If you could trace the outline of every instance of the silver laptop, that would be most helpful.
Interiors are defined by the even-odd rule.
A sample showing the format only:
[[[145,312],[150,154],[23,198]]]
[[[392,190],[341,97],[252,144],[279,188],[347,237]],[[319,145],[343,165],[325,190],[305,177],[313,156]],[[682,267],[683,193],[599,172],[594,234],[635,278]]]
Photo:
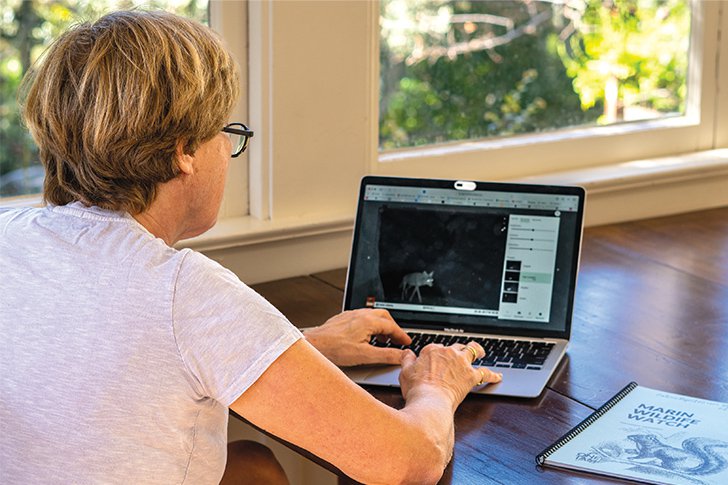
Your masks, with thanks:
[[[416,353],[429,342],[448,344],[478,340],[486,350],[486,357],[474,363],[503,373],[503,382],[473,389],[477,393],[533,398],[540,394],[566,351],[570,333],[584,212],[585,192],[579,187],[384,177],[371,176],[362,179],[343,309],[384,308],[416,340],[412,347]],[[356,383],[398,387],[399,366],[361,366],[344,370]],[[372,345],[389,346],[395,345],[381,338],[372,340]]]

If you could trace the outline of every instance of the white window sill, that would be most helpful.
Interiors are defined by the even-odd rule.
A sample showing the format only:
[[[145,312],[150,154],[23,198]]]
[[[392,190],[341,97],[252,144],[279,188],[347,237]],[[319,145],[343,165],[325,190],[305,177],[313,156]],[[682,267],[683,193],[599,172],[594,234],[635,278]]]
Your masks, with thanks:
[[[412,159],[419,159],[426,157],[451,156],[457,154],[474,152],[478,153],[498,151],[509,148],[520,148],[532,146],[542,146],[548,143],[558,143],[566,141],[603,138],[647,132],[654,132],[678,128],[697,126],[699,121],[690,116],[673,116],[650,120],[642,120],[631,122],[625,122],[604,126],[588,126],[558,129],[558,130],[508,136],[482,140],[466,141],[457,141],[421,147],[393,149],[380,153],[378,160],[382,163],[389,163]]]
[[[249,216],[227,218],[219,220],[213,228],[201,235],[178,243],[178,247],[186,247],[205,251],[260,244],[270,243],[289,239],[315,236],[341,232],[352,231],[354,219],[352,214],[324,217],[284,220],[262,220]]]
[[[728,149],[713,150],[653,159],[632,161],[611,165],[530,177],[513,181],[518,182],[569,185],[578,185],[587,189],[588,197],[628,190],[693,181],[710,180],[723,176],[728,177]],[[261,221],[249,216],[220,220],[215,227],[203,235],[180,243],[181,246],[202,250],[211,250],[266,243],[312,236],[349,232],[353,229],[355,207],[351,207],[350,214],[343,214],[286,220]]]
[[[646,190],[662,186],[674,190],[675,184],[706,183],[728,177],[728,149],[711,150],[660,158],[625,162],[617,164],[529,177],[513,181],[517,182],[572,185],[579,185],[586,188],[589,200],[604,196],[619,196],[620,192]],[[347,212],[283,220],[260,220],[250,216],[225,218],[218,221],[215,227],[203,235],[179,243],[178,247],[188,247],[202,251],[207,251],[255,245],[260,245],[315,236],[338,235],[349,235],[353,227],[355,207],[350,207]],[[38,206],[41,202],[40,196],[2,199],[0,206],[7,207]],[[624,215],[616,213],[606,217],[587,218],[587,224],[602,223],[629,219]],[[691,206],[669,210],[677,212],[699,208]],[[642,216],[649,217],[651,213],[643,213]],[[716,202],[711,200],[710,205],[715,206]],[[660,201],[654,201],[655,205],[660,205]],[[728,197],[722,194],[716,194],[721,197]]]
[[[587,195],[594,195],[607,192],[671,183],[728,175],[728,149],[718,149],[652,159],[638,160],[603,166],[524,178],[523,182],[532,183],[578,185],[587,189]]]

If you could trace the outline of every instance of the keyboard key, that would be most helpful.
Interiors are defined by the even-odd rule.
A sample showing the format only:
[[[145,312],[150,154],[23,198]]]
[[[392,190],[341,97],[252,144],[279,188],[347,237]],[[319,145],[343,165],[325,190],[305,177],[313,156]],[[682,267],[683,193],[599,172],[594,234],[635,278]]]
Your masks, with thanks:
[[[387,338],[378,339],[373,337],[370,343],[378,347],[408,348],[418,355],[425,346],[431,343],[435,343],[447,346],[456,343],[466,344],[471,341],[478,342],[486,351],[485,357],[475,361],[474,364],[489,367],[505,367],[522,368],[534,370],[540,369],[554,346],[553,343],[534,341],[523,341],[507,339],[469,337],[461,335],[436,334],[407,332],[412,339],[410,346],[396,344]]]

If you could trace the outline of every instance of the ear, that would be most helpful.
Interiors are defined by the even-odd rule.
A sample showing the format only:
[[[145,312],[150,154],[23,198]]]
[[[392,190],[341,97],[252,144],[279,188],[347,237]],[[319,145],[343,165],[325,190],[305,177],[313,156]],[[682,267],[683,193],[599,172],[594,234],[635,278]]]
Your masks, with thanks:
[[[181,172],[187,175],[192,175],[194,172],[193,156],[184,152],[184,142],[180,141],[177,145],[176,150],[176,158],[178,167]]]

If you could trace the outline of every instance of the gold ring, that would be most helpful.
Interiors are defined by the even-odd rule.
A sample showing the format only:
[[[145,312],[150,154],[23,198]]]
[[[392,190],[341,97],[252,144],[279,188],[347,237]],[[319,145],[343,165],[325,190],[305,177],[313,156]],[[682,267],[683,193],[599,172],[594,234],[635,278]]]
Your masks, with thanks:
[[[479,369],[479,370],[481,377],[480,381],[478,382],[477,386],[479,386],[483,384],[485,380],[485,375],[482,369]]]
[[[470,346],[465,346],[466,349],[470,351],[473,357],[471,362],[474,362],[476,359],[477,361],[478,355],[476,349]]]

